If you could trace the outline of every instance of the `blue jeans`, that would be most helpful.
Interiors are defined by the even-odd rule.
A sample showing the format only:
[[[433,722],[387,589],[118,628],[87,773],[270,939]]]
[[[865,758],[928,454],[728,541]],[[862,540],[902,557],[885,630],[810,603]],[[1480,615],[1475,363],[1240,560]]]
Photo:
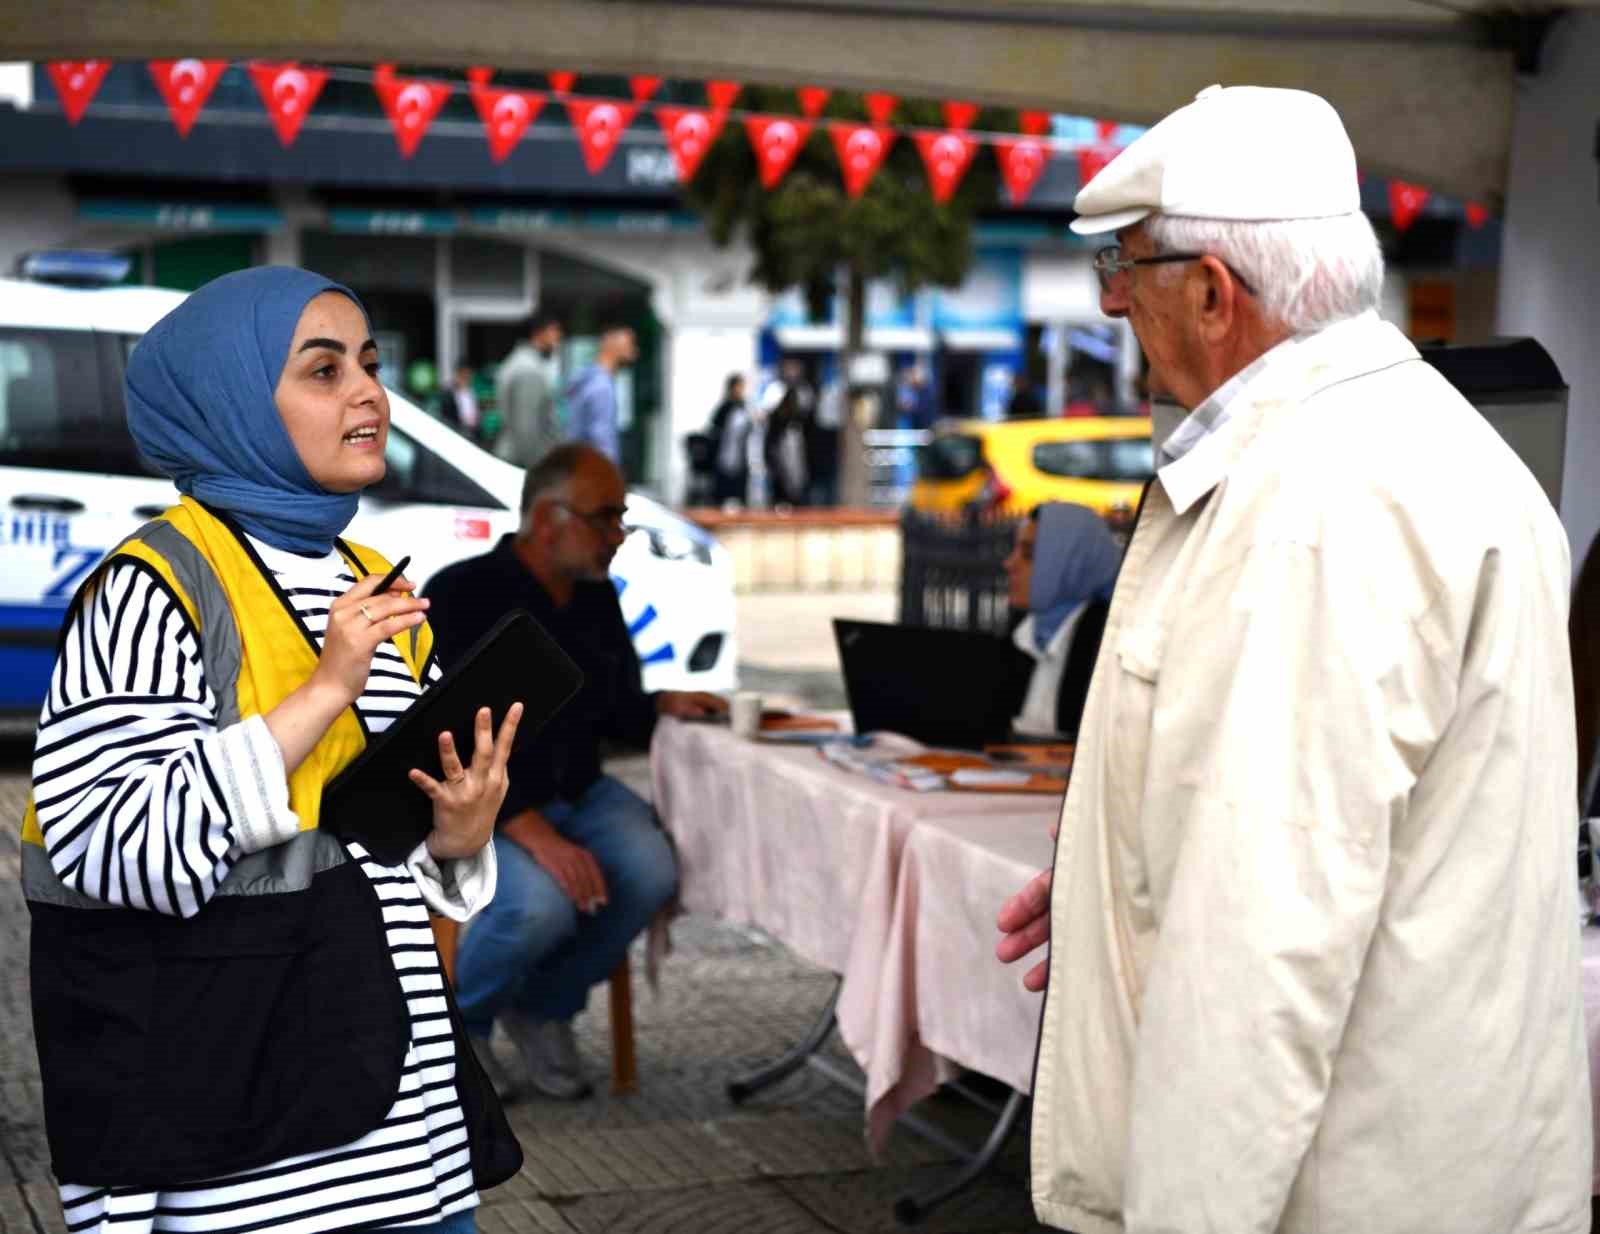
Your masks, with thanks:
[[[498,870],[497,893],[468,929],[457,956],[457,996],[469,1034],[488,1036],[495,1014],[512,1007],[537,1020],[569,1020],[585,1008],[590,987],[607,979],[623,960],[632,941],[676,892],[677,872],[672,852],[649,804],[611,777],[602,777],[575,802],[551,802],[539,811],[564,838],[589,850],[600,867],[607,890],[607,904],[592,916],[582,913],[527,850],[498,831],[494,837]]]

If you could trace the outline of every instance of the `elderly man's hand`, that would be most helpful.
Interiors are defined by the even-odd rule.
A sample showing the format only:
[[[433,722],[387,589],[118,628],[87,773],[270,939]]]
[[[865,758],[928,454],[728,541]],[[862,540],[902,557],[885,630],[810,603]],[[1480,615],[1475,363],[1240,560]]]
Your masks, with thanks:
[[[657,710],[659,714],[686,720],[705,719],[726,714],[730,708],[728,702],[718,695],[696,691],[664,691],[657,695]]]
[[[1023,889],[1006,901],[999,912],[997,925],[1005,935],[995,949],[1001,962],[1012,963],[1026,956],[1050,940],[1050,904],[1053,870],[1047,868],[1028,882]],[[1036,992],[1044,990],[1048,971],[1048,956],[1025,974],[1023,984],[1026,989]],[[1057,834],[1057,824],[1051,827],[1052,838]]]

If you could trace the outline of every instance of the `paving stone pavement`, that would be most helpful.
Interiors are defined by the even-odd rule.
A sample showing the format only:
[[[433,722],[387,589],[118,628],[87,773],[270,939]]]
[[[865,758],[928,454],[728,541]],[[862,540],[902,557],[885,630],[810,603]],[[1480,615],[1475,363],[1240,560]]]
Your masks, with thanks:
[[[650,992],[636,945],[634,995],[640,1093],[627,1097],[609,1096],[610,1040],[604,989],[597,990],[577,1031],[600,1090],[590,1102],[560,1103],[533,1098],[514,1103],[508,1113],[525,1149],[526,1163],[518,1177],[484,1195],[478,1226],[486,1234],[867,1234],[896,1230],[892,1202],[907,1190],[925,1190],[956,1169],[949,1152],[897,1131],[881,1162],[872,1161],[863,1145],[861,1100],[807,1069],[735,1108],[723,1094],[726,1080],[769,1059],[800,1038],[832,988],[832,978],[756,932],[688,916],[673,925],[674,951],[662,964],[659,994]],[[26,793],[27,746],[0,743],[0,1052],[0,1234],[53,1234],[64,1231],[48,1166],[27,990],[27,912],[19,894],[17,826]],[[918,1226],[932,1234],[1014,1234],[1037,1230],[1024,1192],[1026,1120],[991,1173]],[[918,1112],[969,1142],[982,1135],[984,1119],[963,1102],[941,1096]],[[649,790],[645,763],[633,758],[610,767],[634,787]],[[835,1039],[828,1051],[835,1062],[853,1066]]]

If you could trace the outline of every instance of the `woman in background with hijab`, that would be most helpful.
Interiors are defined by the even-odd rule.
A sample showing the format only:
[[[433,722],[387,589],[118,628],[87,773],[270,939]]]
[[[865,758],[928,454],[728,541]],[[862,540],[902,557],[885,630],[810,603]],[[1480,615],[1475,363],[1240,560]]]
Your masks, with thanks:
[[[363,488],[382,478],[389,412],[366,312],[349,290],[300,269],[260,268],[227,275],[198,290],[139,341],[127,368],[128,425],[144,457],[175,481],[183,500],[113,550],[72,602],[38,733],[21,871],[32,918],[31,985],[49,1145],[68,1227],[107,1234],[248,1229],[472,1231],[478,1190],[514,1173],[522,1157],[463,1036],[431,936],[428,909],[463,920],[494,894],[492,831],[519,706],[494,738],[487,709],[479,713],[475,751],[460,752],[441,734],[439,779],[414,769],[411,780],[433,800],[433,830],[401,866],[386,867],[320,825],[322,787],[437,678],[424,609],[406,579],[375,595],[389,564],[371,550],[340,540]]]
[[[1013,633],[1015,645],[1035,662],[1014,728],[1018,735],[1044,737],[1075,735],[1121,558],[1121,548],[1097,513],[1083,506],[1054,502],[1038,506],[1020,526],[1013,551],[1005,561],[1011,606],[1028,613]]]

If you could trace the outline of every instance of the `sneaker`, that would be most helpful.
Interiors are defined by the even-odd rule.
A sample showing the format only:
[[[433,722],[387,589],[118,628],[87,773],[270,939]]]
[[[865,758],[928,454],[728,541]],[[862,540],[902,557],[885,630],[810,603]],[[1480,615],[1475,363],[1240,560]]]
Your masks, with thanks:
[[[509,1012],[500,1017],[500,1022],[517,1048],[525,1066],[528,1084],[537,1092],[558,1100],[579,1100],[592,1094],[592,1086],[585,1076],[571,1021],[538,1021],[517,1012]]]
[[[468,1033],[467,1037],[475,1057],[488,1079],[497,1097],[506,1102],[517,1094],[517,1086],[515,1080],[493,1052],[490,1037],[482,1037]]]

